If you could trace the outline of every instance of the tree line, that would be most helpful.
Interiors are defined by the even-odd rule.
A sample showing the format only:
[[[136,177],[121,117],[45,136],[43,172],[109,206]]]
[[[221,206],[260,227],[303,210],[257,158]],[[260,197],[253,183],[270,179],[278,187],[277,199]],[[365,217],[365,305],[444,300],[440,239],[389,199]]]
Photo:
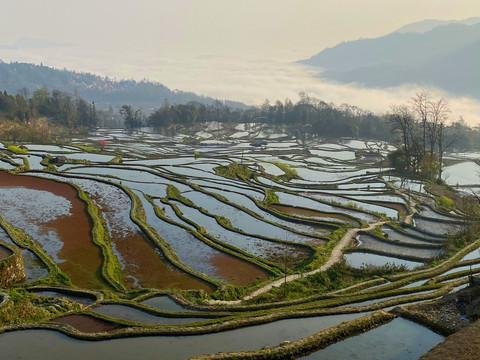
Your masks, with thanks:
[[[232,108],[218,100],[209,105],[196,102],[171,106],[166,100],[162,106],[147,117],[136,111],[129,105],[124,105],[121,110],[127,127],[132,127],[144,125],[151,126],[168,127],[174,125],[191,126],[197,123],[202,123],[214,121],[219,122],[250,123],[266,123],[274,125],[292,125],[296,127],[297,131],[302,134],[309,133],[317,136],[330,137],[351,137],[374,138],[384,140],[391,140],[392,136],[390,129],[391,125],[382,117],[354,106],[344,104],[338,107],[300,92],[300,100],[294,104],[289,98],[282,102],[278,100],[272,104],[267,100],[261,106],[255,106],[245,109]]]
[[[72,94],[56,90],[50,91],[44,87],[34,91],[31,97],[28,96],[28,90],[24,89],[19,93],[15,95],[10,95],[5,92],[0,92],[0,114],[3,118],[21,123],[27,123],[42,117],[47,117],[52,123],[70,128],[76,128],[81,127],[92,128],[96,126],[98,122],[98,117],[95,103],[88,103],[76,93]]]
[[[288,99],[283,102],[278,100],[273,103],[267,100],[261,105],[243,109],[232,108],[218,100],[209,105],[194,102],[178,105],[172,105],[165,101],[162,106],[146,117],[139,109],[135,110],[129,105],[124,105],[120,112],[124,118],[126,127],[151,126],[167,127],[192,126],[197,123],[204,123],[212,121],[242,123],[262,123],[291,126],[298,137],[302,138],[309,134],[320,137],[347,137],[382,140],[401,144],[401,152],[393,154],[391,159],[395,166],[401,170],[421,173],[436,166],[447,149],[462,151],[480,148],[480,135],[479,128],[470,128],[461,117],[456,121],[446,123],[450,112],[446,99],[435,99],[426,91],[417,94],[407,105],[393,105],[388,113],[380,115],[346,104],[339,106],[321,100],[303,93],[299,93],[299,100],[295,103]],[[441,169],[437,168],[437,175]]]

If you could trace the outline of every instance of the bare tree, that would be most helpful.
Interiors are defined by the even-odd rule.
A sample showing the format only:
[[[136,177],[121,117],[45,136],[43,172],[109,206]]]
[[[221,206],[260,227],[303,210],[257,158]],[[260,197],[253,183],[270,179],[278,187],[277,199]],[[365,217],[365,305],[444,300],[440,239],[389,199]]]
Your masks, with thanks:
[[[407,160],[407,166],[409,167],[412,165],[410,160],[412,159],[413,152],[416,148],[414,136],[415,120],[408,106],[404,105],[391,105],[390,121],[392,124],[394,131],[399,131],[401,135],[403,144],[403,148],[405,156]]]
[[[410,104],[412,109],[415,114],[417,114],[422,124],[423,134],[423,154],[425,154],[426,144],[426,132],[427,122],[429,114],[429,105],[431,94],[424,90],[422,92],[418,93],[410,100]]]
[[[431,155],[433,158],[435,145],[438,144],[438,160],[439,164],[438,179],[441,179],[442,170],[443,154],[448,147],[452,145],[453,140],[447,143],[444,142],[444,135],[443,131],[450,112],[451,112],[447,100],[441,97],[438,101],[429,101],[429,122],[427,122],[427,128]]]

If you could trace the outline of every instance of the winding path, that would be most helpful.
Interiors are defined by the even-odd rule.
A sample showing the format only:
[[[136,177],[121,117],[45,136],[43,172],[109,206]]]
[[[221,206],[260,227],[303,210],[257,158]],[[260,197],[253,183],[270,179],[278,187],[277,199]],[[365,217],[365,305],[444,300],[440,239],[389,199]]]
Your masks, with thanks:
[[[377,226],[385,224],[386,220],[381,222],[371,223],[367,228],[357,228],[349,229],[340,241],[335,247],[326,263],[319,268],[306,273],[289,275],[285,278],[280,279],[266,285],[245,296],[241,299],[232,301],[210,300],[206,303],[210,305],[237,305],[244,301],[251,299],[272,289],[272,287],[280,287],[283,283],[293,281],[302,277],[311,275],[329,269],[332,265],[341,260],[343,253],[343,249],[349,245],[352,240],[356,237],[359,231],[369,231],[373,229]]]

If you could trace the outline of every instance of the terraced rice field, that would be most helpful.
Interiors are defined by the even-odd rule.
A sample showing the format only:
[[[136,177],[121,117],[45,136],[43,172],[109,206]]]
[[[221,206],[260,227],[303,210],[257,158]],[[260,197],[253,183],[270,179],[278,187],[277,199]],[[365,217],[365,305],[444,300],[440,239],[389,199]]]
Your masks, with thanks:
[[[0,241],[21,248],[26,274],[25,287],[37,303],[57,304],[62,298],[64,311],[38,321],[35,330],[0,334],[1,349],[7,354],[15,342],[34,341],[27,351],[47,351],[35,337],[49,339],[57,346],[80,355],[96,347],[92,343],[68,339],[50,331],[58,330],[77,338],[122,338],[129,335],[141,336],[135,346],[149,346],[145,358],[159,349],[149,342],[159,340],[165,347],[164,358],[180,359],[208,352],[251,350],[299,339],[371,311],[436,298],[466,283],[465,271],[472,264],[475,272],[480,270],[480,259],[475,244],[433,272],[430,264],[444,256],[443,244],[448,236],[463,230],[467,223],[460,213],[435,210],[435,197],[423,183],[398,177],[382,164],[383,154],[393,149],[389,144],[350,140],[333,143],[316,140],[301,144],[284,132],[264,129],[259,125],[238,128],[232,133],[220,124],[197,131],[197,143],[144,131],[99,130],[66,146],[26,144],[30,154],[20,156],[1,149],[5,161],[0,162],[0,193],[2,224]],[[370,343],[377,337],[391,340],[407,327],[416,336],[429,336],[429,344],[416,350],[420,355],[442,339],[425,328],[396,320],[382,330],[351,340]],[[130,356],[131,339],[116,339],[106,346],[118,360]],[[67,156],[68,161],[53,172],[46,171],[41,161],[46,154]],[[330,358],[332,352],[347,353],[348,343],[338,343],[307,358]],[[322,275],[333,271],[343,271],[353,277],[343,283],[326,282]],[[99,138],[109,141],[103,153],[85,152],[74,145],[94,146]],[[253,136],[265,137],[267,145],[263,147],[250,146]],[[15,174],[6,173],[23,164],[26,157],[31,167]],[[180,337],[190,335],[183,339],[188,351],[178,353]],[[9,235],[13,228],[21,231],[16,239]],[[262,334],[263,340],[253,341],[252,334]],[[230,332],[237,341],[224,341]],[[412,225],[405,224],[408,215],[413,215]],[[394,356],[385,345],[385,356]],[[433,278],[434,286],[426,283]]]

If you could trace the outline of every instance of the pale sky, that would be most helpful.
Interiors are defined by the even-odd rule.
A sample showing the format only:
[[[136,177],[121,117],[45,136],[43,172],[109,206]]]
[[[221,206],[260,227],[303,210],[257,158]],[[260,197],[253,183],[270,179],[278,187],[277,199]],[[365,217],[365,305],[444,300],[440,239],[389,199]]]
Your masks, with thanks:
[[[85,0],[81,1],[57,0],[0,0],[0,44],[9,44],[22,37],[38,38],[61,43],[73,43],[86,48],[114,51],[144,51],[155,56],[200,56],[227,55],[260,57],[265,56],[284,56],[293,59],[308,57],[328,46],[333,46],[339,42],[364,37],[377,37],[395,30],[405,24],[430,18],[443,19],[463,19],[480,15],[480,1],[476,0],[134,0]]]
[[[327,85],[313,79],[309,72],[291,66],[291,62],[309,57],[342,41],[381,36],[393,31],[408,23],[429,19],[464,19],[480,15],[480,0],[472,0],[133,0],[85,0],[81,1],[57,0],[0,0],[0,46],[11,45],[23,37],[41,39],[60,44],[71,45],[39,49],[0,49],[0,59],[7,61],[24,61],[121,78],[148,79],[163,82],[167,87],[256,104],[261,103],[265,98],[282,99],[288,96],[295,100],[299,91],[311,91],[313,95],[338,103],[354,101],[354,105],[381,112],[387,108],[388,94],[393,94],[390,103],[409,97],[414,88],[405,87],[395,92],[381,92],[385,102],[380,105],[378,99],[379,94],[349,86]],[[459,99],[459,104],[470,104],[460,115],[480,111],[480,105],[470,99]]]

